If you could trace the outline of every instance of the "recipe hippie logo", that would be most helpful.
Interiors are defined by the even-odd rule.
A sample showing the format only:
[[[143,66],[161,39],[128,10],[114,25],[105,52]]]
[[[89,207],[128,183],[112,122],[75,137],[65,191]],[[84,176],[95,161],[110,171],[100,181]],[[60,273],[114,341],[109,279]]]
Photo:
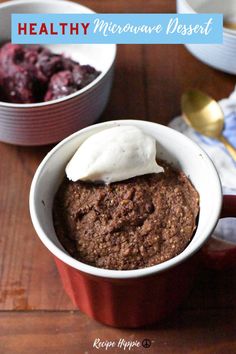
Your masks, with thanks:
[[[182,44],[186,43],[199,44],[211,44],[222,43],[223,39],[223,14],[12,14],[11,28],[12,42],[16,44],[62,44],[91,43],[104,44],[108,43],[121,44]]]
[[[152,343],[151,339],[145,338],[141,341],[137,340],[127,340],[123,338],[119,338],[121,339],[115,341],[113,340],[102,340],[99,338],[95,338],[92,345],[93,348],[99,350],[106,351],[111,350],[117,348],[121,349],[119,350],[129,351],[137,349],[142,351],[143,348],[148,349],[151,347]]]

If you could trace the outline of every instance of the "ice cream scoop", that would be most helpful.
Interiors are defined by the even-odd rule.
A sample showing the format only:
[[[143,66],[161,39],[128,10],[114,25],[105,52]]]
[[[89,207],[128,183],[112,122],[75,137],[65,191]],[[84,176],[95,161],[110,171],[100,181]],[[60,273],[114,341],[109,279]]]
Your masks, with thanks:
[[[133,126],[116,126],[94,134],[85,140],[79,147],[71,159],[66,167],[66,174],[69,180],[76,181],[81,180],[85,181],[110,183],[125,180],[137,176],[152,173],[159,173],[165,170],[156,163],[156,142],[154,138],[146,134],[138,128]]]

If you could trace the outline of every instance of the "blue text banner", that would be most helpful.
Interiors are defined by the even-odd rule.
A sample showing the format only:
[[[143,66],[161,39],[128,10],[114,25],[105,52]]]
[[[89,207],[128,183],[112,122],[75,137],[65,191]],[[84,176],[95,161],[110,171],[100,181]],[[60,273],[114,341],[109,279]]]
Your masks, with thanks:
[[[223,29],[223,18],[222,14],[13,14],[11,26],[12,42],[22,44],[57,44],[94,43],[139,44],[183,44],[187,43],[198,44],[217,44],[222,43]]]

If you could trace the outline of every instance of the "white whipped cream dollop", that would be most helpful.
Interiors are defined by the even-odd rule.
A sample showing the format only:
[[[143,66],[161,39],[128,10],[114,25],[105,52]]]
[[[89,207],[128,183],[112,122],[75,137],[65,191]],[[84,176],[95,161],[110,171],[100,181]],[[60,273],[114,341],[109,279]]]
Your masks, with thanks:
[[[159,173],[165,170],[156,163],[156,142],[154,138],[146,134],[141,130],[134,126],[117,126],[106,129],[94,134],[85,140],[80,146],[66,167],[66,174],[69,180],[76,181],[81,180],[95,182],[101,181],[107,184],[128,179],[137,176],[152,173]]]

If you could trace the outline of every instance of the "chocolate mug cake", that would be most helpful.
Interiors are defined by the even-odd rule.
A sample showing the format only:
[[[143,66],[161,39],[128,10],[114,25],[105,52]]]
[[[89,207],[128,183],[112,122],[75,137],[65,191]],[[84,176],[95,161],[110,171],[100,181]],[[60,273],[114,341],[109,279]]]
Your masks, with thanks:
[[[156,158],[156,147],[152,140],[145,140],[143,133],[137,132],[138,128],[130,127],[124,127],[118,131],[121,126],[94,135],[100,134],[107,148],[111,147],[111,155],[121,161],[120,153],[132,156],[134,164],[130,161],[131,168],[126,170],[129,173],[115,182],[113,176],[108,183],[102,183],[98,177],[98,170],[104,181],[109,179],[109,169],[102,173],[96,158],[90,166],[87,162],[89,158],[89,144],[85,145],[87,151],[86,162],[89,172],[87,176],[76,180],[64,179],[55,196],[53,209],[54,225],[57,236],[65,249],[75,258],[87,264],[106,269],[129,270],[153,266],[174,257],[183,251],[191,240],[196,226],[196,222],[199,211],[199,195],[191,182],[184,173],[165,161]],[[116,139],[112,134],[123,134],[122,141],[118,141],[121,147],[118,155],[114,156],[113,148],[117,149]],[[74,172],[70,162],[67,167],[67,176],[73,179]],[[76,174],[80,169],[85,171],[80,155],[79,159],[82,164],[76,166]],[[121,162],[119,166],[113,166],[113,170],[123,167]],[[104,152],[98,151],[99,160]],[[151,168],[145,170],[143,163]],[[83,143],[77,153],[83,150]],[[143,154],[144,149],[149,150],[147,154]],[[125,133],[130,140],[124,139]],[[91,166],[97,166],[97,168],[91,170]],[[98,146],[92,141],[91,146]],[[110,135],[107,143],[106,136]],[[109,140],[113,144],[109,146]],[[141,166],[139,172],[137,166]],[[75,155],[72,160],[76,161]]]

